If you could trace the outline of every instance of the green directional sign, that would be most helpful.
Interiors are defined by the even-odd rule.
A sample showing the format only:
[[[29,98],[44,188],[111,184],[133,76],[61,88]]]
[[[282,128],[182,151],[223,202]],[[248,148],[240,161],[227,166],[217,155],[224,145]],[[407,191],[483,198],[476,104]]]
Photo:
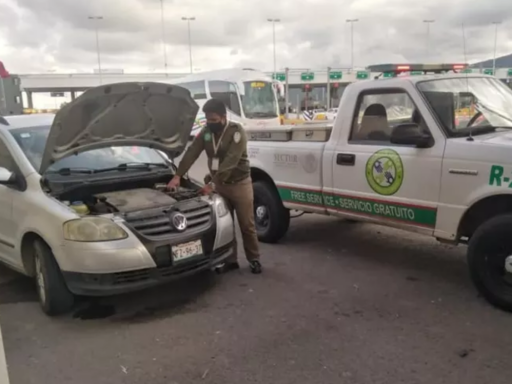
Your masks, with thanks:
[[[391,78],[395,77],[395,73],[391,72],[384,72],[383,74],[383,78]]]
[[[423,71],[411,71],[410,74],[414,76],[421,75],[425,74],[424,73]]]
[[[310,81],[314,80],[314,73],[312,72],[305,72],[301,73],[301,80],[304,81]]]
[[[507,74],[507,76],[512,77],[512,69],[508,69]]]
[[[284,73],[274,73],[273,75],[273,79],[275,80],[282,81],[286,81],[286,74]]]
[[[494,75],[494,73],[493,69],[484,69],[483,73],[486,75]]]
[[[368,79],[369,75],[370,74],[366,71],[357,71],[356,74],[356,79]]]
[[[330,80],[338,80],[342,79],[343,74],[342,71],[333,71],[329,73],[329,76]]]

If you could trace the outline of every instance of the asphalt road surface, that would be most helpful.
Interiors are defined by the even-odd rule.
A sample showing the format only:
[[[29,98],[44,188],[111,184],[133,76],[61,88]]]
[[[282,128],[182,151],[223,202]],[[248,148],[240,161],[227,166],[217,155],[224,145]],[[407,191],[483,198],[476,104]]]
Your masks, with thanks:
[[[31,280],[0,269],[0,319],[11,383],[124,384],[250,383],[279,384],[327,383],[374,384],[509,383],[512,376],[512,315],[493,308],[477,295],[468,278],[463,247],[455,248],[438,244],[431,239],[366,224],[352,224],[338,219],[307,215],[293,220],[288,236],[278,245],[261,245],[265,271],[261,276],[251,276],[244,261],[242,270],[219,276],[209,273],[144,292],[96,301],[83,300],[70,315],[51,319],[44,316],[38,306]],[[203,168],[191,174],[202,179]]]

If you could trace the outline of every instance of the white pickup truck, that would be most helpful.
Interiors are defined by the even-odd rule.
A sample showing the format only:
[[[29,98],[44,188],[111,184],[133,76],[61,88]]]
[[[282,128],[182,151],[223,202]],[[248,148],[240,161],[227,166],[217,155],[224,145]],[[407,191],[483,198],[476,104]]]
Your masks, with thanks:
[[[353,83],[347,87],[341,99],[336,120],[330,123],[311,123],[293,127],[283,126],[272,129],[247,129],[249,140],[248,151],[251,162],[255,196],[255,216],[259,239],[264,242],[278,242],[288,230],[291,210],[329,215],[390,226],[434,237],[440,241],[455,244],[468,244],[467,253],[469,269],[475,285],[485,298],[498,307],[512,312],[512,91],[498,79],[481,75],[444,74],[387,78]],[[471,98],[467,114],[461,117],[458,109],[461,95]]]

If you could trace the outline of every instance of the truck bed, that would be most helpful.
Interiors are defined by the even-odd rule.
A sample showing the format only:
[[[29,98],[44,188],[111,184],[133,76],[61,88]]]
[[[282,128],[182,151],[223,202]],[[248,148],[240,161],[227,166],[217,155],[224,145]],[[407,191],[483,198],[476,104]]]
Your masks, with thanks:
[[[249,141],[268,141],[287,142],[291,141],[302,142],[326,142],[329,140],[333,126],[333,122],[319,121],[315,121],[313,122],[305,122],[304,124],[296,125],[283,125],[272,128],[264,127],[266,128],[249,127],[244,130],[246,130]]]

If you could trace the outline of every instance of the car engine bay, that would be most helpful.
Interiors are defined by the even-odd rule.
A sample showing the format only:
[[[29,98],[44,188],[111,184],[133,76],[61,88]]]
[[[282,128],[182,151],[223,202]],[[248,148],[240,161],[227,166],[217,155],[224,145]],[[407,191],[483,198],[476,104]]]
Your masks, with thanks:
[[[157,208],[169,207],[177,203],[200,198],[200,187],[188,180],[183,180],[180,187],[171,191],[168,190],[166,180],[138,180],[125,181],[121,183],[106,183],[92,184],[71,190],[56,196],[55,197],[67,205],[80,215],[98,215],[118,213],[123,214]]]
[[[92,214],[99,214],[120,212],[124,213],[149,209],[161,207],[170,206],[180,201],[187,200],[198,196],[197,192],[184,188],[180,188],[175,191],[167,191],[165,185],[161,186],[156,185],[154,189],[146,188],[142,188],[104,193],[92,196],[90,201],[84,201]]]

